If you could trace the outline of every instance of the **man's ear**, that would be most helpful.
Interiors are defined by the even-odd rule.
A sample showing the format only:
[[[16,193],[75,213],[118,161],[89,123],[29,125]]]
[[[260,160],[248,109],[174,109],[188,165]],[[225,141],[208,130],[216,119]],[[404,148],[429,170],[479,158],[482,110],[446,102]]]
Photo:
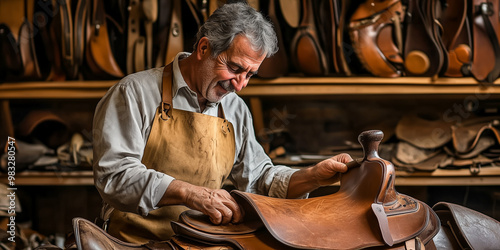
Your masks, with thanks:
[[[209,45],[208,38],[204,37],[203,37],[198,41],[197,50],[197,54],[202,57],[207,55],[208,52],[209,54]]]

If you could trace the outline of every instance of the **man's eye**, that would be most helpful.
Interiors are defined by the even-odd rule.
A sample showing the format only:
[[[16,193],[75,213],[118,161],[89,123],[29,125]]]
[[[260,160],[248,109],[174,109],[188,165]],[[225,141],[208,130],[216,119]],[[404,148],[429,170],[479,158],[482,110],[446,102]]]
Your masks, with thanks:
[[[250,73],[246,75],[246,79],[250,79],[253,75],[254,74]]]
[[[239,70],[236,68],[234,68],[230,66],[228,66],[228,69],[232,72],[236,72]]]

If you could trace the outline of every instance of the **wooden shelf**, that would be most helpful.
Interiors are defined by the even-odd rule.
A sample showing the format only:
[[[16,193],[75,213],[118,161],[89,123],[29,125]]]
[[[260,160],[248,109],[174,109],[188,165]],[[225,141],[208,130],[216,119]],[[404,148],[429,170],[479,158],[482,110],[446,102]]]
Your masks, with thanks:
[[[15,186],[94,186],[93,171],[79,171],[65,172],[61,171],[55,172],[43,171],[25,171],[20,173],[16,173],[15,178]],[[8,184],[8,176],[4,174],[0,174],[0,182],[3,183]]]
[[[500,167],[485,167],[476,175],[471,174],[468,169],[448,170],[442,169],[438,169],[432,172],[415,172],[411,173],[400,171],[396,171],[396,186],[500,186]],[[15,186],[94,186],[93,174],[92,171],[56,172],[25,171],[15,175]],[[0,178],[0,182],[7,184],[7,175],[1,173]]]
[[[481,87],[473,78],[441,78],[435,79],[424,77],[379,78],[371,77],[283,77],[274,79],[262,79],[256,78],[252,79],[246,88],[239,92],[239,96],[275,96],[298,95],[375,95],[379,94],[388,95],[395,95],[408,94],[412,95],[463,94],[500,94],[500,88],[491,87],[487,88]],[[118,82],[118,80],[111,81],[74,81],[52,82],[34,82],[0,83],[0,99],[100,99],[112,85]],[[494,85],[500,85],[499,79]]]

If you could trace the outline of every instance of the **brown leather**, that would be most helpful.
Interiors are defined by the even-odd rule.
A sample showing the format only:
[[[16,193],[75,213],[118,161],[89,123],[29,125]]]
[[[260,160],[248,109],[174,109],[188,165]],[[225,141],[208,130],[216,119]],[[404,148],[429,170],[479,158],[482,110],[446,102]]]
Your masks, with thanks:
[[[127,32],[127,50],[126,69],[127,75],[144,69],[144,59],[140,60],[139,58],[135,58],[136,54],[135,48],[137,43],[140,36],[140,16],[141,16],[139,0],[130,0],[128,7]],[[141,65],[136,65],[140,63],[135,60],[139,60]]]
[[[16,134],[18,135],[26,141],[36,139],[40,141],[46,146],[54,149],[66,143],[70,138],[70,127],[67,121],[63,119],[60,115],[48,110],[33,110],[24,117],[17,127]]]
[[[472,45],[470,27],[468,13],[468,5],[466,0],[457,0],[455,1],[447,1],[447,6],[443,12],[443,16],[441,20],[443,28],[442,40],[448,52],[448,58],[449,64],[444,75],[452,77],[463,77],[462,68],[463,64],[469,64],[472,59],[472,52],[471,47]]]
[[[9,80],[38,80],[42,77],[38,63],[35,50],[34,37],[38,32],[34,30],[33,21],[33,16],[35,4],[33,0],[25,1],[20,1],[8,0],[0,3],[0,41],[2,57],[0,60],[0,65],[2,69],[7,69],[10,71],[0,73],[0,78],[9,77]]]
[[[314,13],[311,0],[302,0],[302,19],[297,31],[291,42],[291,58],[297,70],[309,76],[320,76],[328,74],[328,65],[326,56],[320,44],[314,19]]]
[[[441,38],[438,17],[441,4],[439,0],[409,0],[407,15],[405,19],[406,33],[404,51],[404,64],[407,75],[418,76],[437,76],[443,68],[447,69],[447,52],[444,48]]]
[[[268,14],[270,19],[273,24],[274,29],[278,40],[278,51],[271,57],[265,58],[258,70],[258,76],[265,78],[274,78],[278,77],[283,76],[288,72],[288,62],[287,49],[283,40],[283,36],[281,31],[280,24],[278,20],[276,7],[281,5],[276,4],[275,0],[270,0]]]
[[[92,73],[92,78],[111,78],[109,77],[119,78],[125,76],[115,59],[111,48],[108,31],[107,24],[109,17],[106,16],[103,0],[92,0],[90,16],[87,25],[87,35],[88,37],[86,55],[86,61]]]
[[[403,62],[402,55],[402,34],[401,23],[404,17],[403,7],[400,0],[369,0],[359,6],[351,17],[349,25],[349,32],[354,50],[365,69],[372,73],[373,75],[383,77],[399,77],[403,73],[401,72]]]
[[[172,13],[172,9],[173,1],[159,1],[158,16],[157,22],[154,23],[153,48],[153,56],[156,57],[155,62],[155,67],[160,67],[165,66],[165,58],[167,46],[167,42],[169,33],[170,23]]]
[[[339,69],[339,71],[347,76],[351,76],[352,74],[351,70],[349,66],[349,63],[347,59],[349,52],[353,52],[350,46],[351,45],[346,44],[345,41],[344,34],[348,24],[349,23],[345,21],[348,19],[348,13],[350,1],[348,0],[341,0],[340,9],[340,16],[338,21],[338,25],[336,31],[336,51],[337,56],[336,58]]]
[[[146,244],[138,244],[128,243],[120,240],[110,235],[105,232],[95,224],[83,218],[77,217],[72,220],[76,244],[78,250],[95,250],[93,249],[107,250],[124,249],[122,250],[143,249],[176,249],[169,241],[159,242],[150,242]]]
[[[300,7],[301,1],[299,0],[279,0],[280,11],[281,10],[283,14],[283,18],[289,26],[293,28],[297,28],[299,26],[301,14],[300,11]]]
[[[480,151],[485,149],[496,144],[500,143],[500,132],[498,129],[500,126],[500,117],[486,117],[484,118],[479,118],[470,120],[459,124],[455,124],[451,127],[452,131],[452,138],[454,149],[457,154],[465,154],[473,151],[475,147],[480,147]]]
[[[331,39],[330,44],[327,45],[331,46],[331,60],[330,60],[332,64],[334,72],[338,73],[342,73],[341,69],[340,68],[339,61],[338,57],[341,56],[341,55],[337,49],[337,32],[339,21],[341,10],[338,0],[329,0],[330,18],[331,18],[330,23],[331,21]]]
[[[183,27],[181,19],[181,0],[173,0],[173,11],[171,17],[167,48],[165,52],[165,58],[164,65],[166,65],[173,61],[176,55],[184,50],[183,42],[184,38]]]
[[[213,226],[205,216],[190,212],[182,214],[179,222],[173,222],[172,227],[177,234],[195,239],[215,243],[229,243],[238,248],[254,248],[252,244],[259,244],[260,249],[272,248],[277,249],[291,248],[310,249],[347,249],[371,247],[403,247],[406,241],[419,237],[424,244],[432,244],[431,240],[439,229],[438,219],[435,213],[425,204],[411,197],[398,193],[394,186],[395,171],[392,164],[378,156],[378,146],[384,135],[381,131],[366,131],[360,135],[359,140],[365,152],[364,160],[356,162],[359,167],[354,167],[342,175],[340,190],[336,193],[325,196],[306,199],[280,199],[237,191],[231,193],[245,212],[245,225]],[[265,248],[267,242],[277,243],[281,244]],[[276,240],[272,241],[266,236],[266,232]]]
[[[451,140],[451,124],[444,121],[439,115],[428,112],[425,114],[409,114],[402,117],[396,127],[396,135],[398,139],[405,141],[417,147],[425,149],[435,149],[443,146]]]
[[[443,202],[439,202],[433,206],[433,209],[439,216],[441,224],[441,230],[435,238],[434,241],[438,249],[496,249],[500,244],[500,222],[486,215],[463,206],[451,203]]]
[[[497,79],[500,72],[500,55],[499,34],[500,30],[498,17],[500,4],[498,0],[489,1],[479,0],[473,0],[471,21],[472,19],[473,47],[473,54],[472,63],[468,69],[473,77],[480,83],[492,83]]]

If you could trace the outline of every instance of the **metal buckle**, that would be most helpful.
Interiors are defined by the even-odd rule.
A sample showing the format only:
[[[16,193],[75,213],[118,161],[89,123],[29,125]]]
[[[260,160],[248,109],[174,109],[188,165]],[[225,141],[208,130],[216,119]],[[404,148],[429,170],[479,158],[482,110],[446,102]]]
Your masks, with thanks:
[[[484,15],[490,16],[494,14],[493,8],[493,4],[490,2],[484,2],[477,6],[477,11]]]
[[[167,120],[172,117],[169,115],[169,111],[171,111],[171,105],[167,103],[162,102],[161,108],[161,112],[160,117],[162,120]],[[164,116],[165,114],[165,118]]]

